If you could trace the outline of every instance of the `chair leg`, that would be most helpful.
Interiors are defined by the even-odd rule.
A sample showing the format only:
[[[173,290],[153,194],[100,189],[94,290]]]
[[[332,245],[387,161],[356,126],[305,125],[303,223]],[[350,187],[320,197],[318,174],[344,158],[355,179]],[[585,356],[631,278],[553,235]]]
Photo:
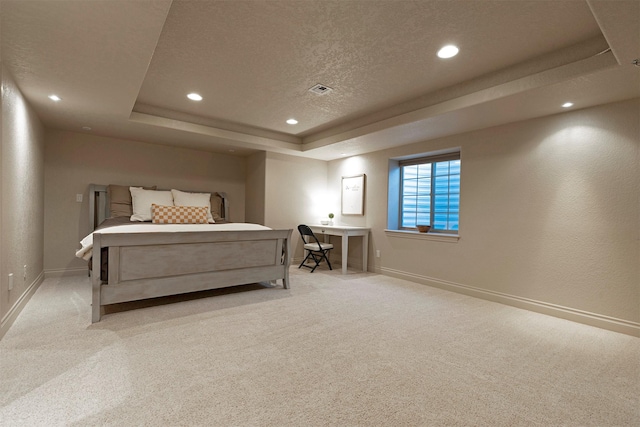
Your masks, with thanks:
[[[310,268],[312,273],[317,267],[322,258],[315,254],[314,252],[310,251],[302,262],[299,266],[298,268],[304,267],[309,268]],[[308,259],[309,259],[313,260],[315,265],[313,267],[305,264]]]
[[[328,265],[330,270],[332,270],[332,268],[331,264],[327,255],[328,253],[328,251],[324,252],[323,253],[323,257],[326,261]]]
[[[310,268],[312,274],[318,266],[319,266],[323,259],[326,260],[330,270],[333,270],[327,254],[328,251],[324,251],[316,252],[310,251],[302,262],[298,268],[305,267]],[[304,265],[310,257],[314,261],[315,265],[313,267],[309,265]]]
[[[301,268],[309,258],[310,257],[312,253],[310,252],[308,252],[307,255],[301,263],[298,268]]]
[[[312,257],[315,263],[314,267],[311,270],[311,272],[312,274],[319,265],[322,258],[318,257],[317,253],[316,255],[315,253]]]

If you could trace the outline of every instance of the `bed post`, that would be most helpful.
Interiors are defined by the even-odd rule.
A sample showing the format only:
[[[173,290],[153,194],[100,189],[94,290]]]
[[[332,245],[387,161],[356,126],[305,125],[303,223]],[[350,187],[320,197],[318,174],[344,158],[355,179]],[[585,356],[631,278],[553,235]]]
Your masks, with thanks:
[[[93,237],[92,260],[92,272],[91,276],[92,290],[92,324],[100,321],[102,312],[101,301],[101,237],[100,233],[94,233]]]
[[[217,194],[221,197],[223,206],[223,212],[222,212],[225,221],[230,222],[229,213],[229,207],[226,192],[217,192]]]
[[[108,197],[107,186],[105,185],[90,184],[89,189],[89,232],[93,232],[102,221],[110,216],[110,210]]]
[[[290,289],[289,278],[289,270],[290,264],[291,258],[290,260],[291,253],[290,251],[291,247],[291,243],[292,229],[289,229],[288,235],[285,241],[284,250],[284,276],[282,280],[284,289]]]

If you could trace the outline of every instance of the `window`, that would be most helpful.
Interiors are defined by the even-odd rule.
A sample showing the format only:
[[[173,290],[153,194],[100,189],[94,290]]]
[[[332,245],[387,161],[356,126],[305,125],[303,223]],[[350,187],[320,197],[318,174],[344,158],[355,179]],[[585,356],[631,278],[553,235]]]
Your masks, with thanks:
[[[412,229],[419,225],[431,225],[431,230],[436,232],[457,233],[459,226],[460,188],[460,173],[461,169],[460,152],[450,154],[417,158],[399,161],[399,194],[400,198],[399,215],[399,229]]]

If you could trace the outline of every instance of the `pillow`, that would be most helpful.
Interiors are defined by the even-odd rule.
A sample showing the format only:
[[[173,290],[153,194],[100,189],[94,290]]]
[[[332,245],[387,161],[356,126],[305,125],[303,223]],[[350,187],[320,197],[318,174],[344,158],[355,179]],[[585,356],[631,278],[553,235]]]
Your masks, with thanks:
[[[187,206],[206,207],[208,213],[207,215],[209,223],[215,223],[215,221],[211,214],[211,193],[192,193],[180,191],[181,190],[172,189],[171,192],[173,196],[173,204],[176,206]]]
[[[132,203],[132,197],[128,186],[111,184],[107,186],[107,190],[109,201],[109,215],[111,218],[124,217],[129,217],[133,214]],[[136,187],[139,188],[144,188],[150,190],[156,190],[155,186],[151,187]]]
[[[163,191],[147,190],[136,187],[129,187],[131,193],[133,213],[130,218],[131,221],[151,221],[152,217],[152,204],[171,206],[173,205],[173,199],[171,191]]]
[[[208,224],[208,207],[186,206],[165,206],[154,204],[152,204],[152,222],[159,224]]]

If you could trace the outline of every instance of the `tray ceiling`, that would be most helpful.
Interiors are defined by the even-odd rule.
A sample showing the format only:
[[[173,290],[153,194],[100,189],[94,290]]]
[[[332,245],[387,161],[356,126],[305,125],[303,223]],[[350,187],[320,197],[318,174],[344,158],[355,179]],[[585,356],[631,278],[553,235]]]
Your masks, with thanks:
[[[133,2],[23,1],[1,0],[1,59],[47,127],[84,132],[88,126],[93,134],[245,155],[261,149],[328,160],[499,124],[562,112],[561,104],[569,99],[578,108],[640,96],[640,69],[631,63],[640,56],[640,3],[633,1],[390,1],[147,1]],[[461,50],[456,57],[444,60],[435,55],[444,44],[456,44]],[[334,90],[321,96],[308,91],[319,82]],[[193,91],[204,98],[198,103],[185,98]],[[56,92],[63,100],[54,104],[46,96]],[[288,118],[296,118],[297,125],[286,124]]]

